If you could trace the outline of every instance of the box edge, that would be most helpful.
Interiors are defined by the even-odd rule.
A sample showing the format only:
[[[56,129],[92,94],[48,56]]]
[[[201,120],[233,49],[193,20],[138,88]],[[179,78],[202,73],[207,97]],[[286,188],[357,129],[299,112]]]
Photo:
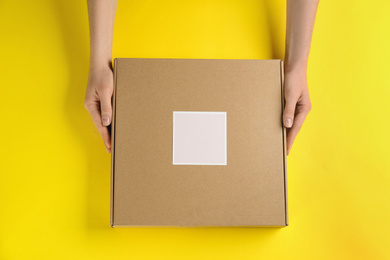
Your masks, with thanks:
[[[286,127],[285,129],[283,122],[283,118],[281,122],[282,123],[283,133],[282,132],[283,146],[283,160],[284,180],[284,186],[285,214],[285,225],[288,226],[289,224],[288,217],[288,203],[287,182],[287,170],[286,141]],[[282,107],[282,114],[284,110],[284,65],[283,60],[280,60],[280,68],[281,88],[281,93],[282,103],[281,101]]]
[[[114,190],[115,168],[115,134],[116,126],[115,128],[116,120],[116,98],[117,72],[117,68],[118,58],[115,58],[114,61],[113,75],[114,79],[113,93],[112,100],[112,112],[111,133],[111,178],[110,183],[111,181],[110,188],[110,226],[114,228]]]

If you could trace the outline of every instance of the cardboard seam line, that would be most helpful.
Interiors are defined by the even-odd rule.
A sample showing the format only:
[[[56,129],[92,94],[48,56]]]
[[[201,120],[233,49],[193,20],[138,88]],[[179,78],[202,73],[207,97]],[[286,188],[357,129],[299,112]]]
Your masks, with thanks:
[[[282,130],[283,150],[283,154],[284,180],[285,206],[285,223],[287,227],[288,225],[288,215],[287,196],[287,172],[286,153],[286,130],[283,123],[284,100],[284,77],[283,60],[281,60],[280,63],[280,69],[281,89],[281,93],[282,101],[281,99],[282,113]]]
[[[111,131],[112,138],[111,151],[111,160],[112,162],[111,175],[111,218],[110,222],[112,228],[114,225],[114,183],[115,173],[114,175],[115,169],[115,141],[116,133],[115,135],[116,127],[116,98],[117,88],[116,90],[117,82],[117,58],[115,58],[114,61],[114,83],[113,104],[113,117]]]

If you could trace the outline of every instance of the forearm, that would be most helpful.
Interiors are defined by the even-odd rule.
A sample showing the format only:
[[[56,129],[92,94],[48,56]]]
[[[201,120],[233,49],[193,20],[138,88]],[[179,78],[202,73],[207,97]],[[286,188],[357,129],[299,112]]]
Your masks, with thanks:
[[[298,69],[299,70],[306,71],[307,67],[307,63],[309,55],[312,36],[313,29],[319,0],[287,0],[287,13],[286,36],[285,61],[285,71],[287,72]]]
[[[118,0],[87,0],[88,8],[89,23],[90,33],[90,70],[98,69],[104,66],[111,66],[112,58],[112,44],[114,25],[116,11],[117,5]]]

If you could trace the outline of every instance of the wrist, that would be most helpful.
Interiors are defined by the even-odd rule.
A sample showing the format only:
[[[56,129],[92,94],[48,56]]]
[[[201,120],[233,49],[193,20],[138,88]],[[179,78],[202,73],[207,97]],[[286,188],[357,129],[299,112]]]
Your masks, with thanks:
[[[286,74],[293,73],[306,74],[307,70],[307,63],[306,61],[298,62],[292,62],[286,61],[284,64],[284,71]]]
[[[95,72],[100,73],[98,72],[106,69],[108,69],[106,68],[112,69],[112,57],[110,56],[103,57],[101,56],[97,56],[91,55],[90,60],[90,64],[89,69],[90,73],[94,73]]]

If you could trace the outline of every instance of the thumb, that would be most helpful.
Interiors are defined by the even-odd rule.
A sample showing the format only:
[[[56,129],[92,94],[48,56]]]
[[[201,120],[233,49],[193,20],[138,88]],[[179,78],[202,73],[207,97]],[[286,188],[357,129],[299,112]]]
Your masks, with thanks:
[[[110,125],[112,117],[112,110],[111,99],[111,95],[109,92],[105,92],[100,95],[100,101],[101,113],[102,123],[105,127],[106,126]]]
[[[292,97],[288,97],[287,96],[286,101],[283,114],[283,122],[285,127],[290,128],[292,127],[294,120],[295,111],[297,100],[297,98]]]

